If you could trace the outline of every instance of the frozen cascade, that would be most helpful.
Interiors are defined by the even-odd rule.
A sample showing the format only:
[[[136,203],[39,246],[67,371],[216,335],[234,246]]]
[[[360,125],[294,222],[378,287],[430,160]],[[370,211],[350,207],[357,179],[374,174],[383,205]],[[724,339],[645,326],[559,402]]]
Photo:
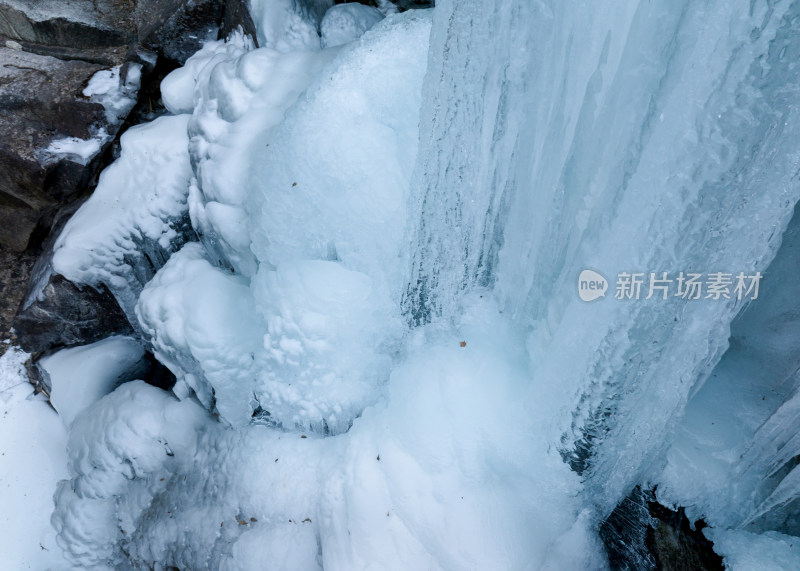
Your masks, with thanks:
[[[435,9],[380,16],[370,10],[330,8],[328,1],[252,1],[261,47],[240,33],[207,45],[162,82],[163,100],[173,115],[128,132],[121,158],[106,171],[97,192],[63,233],[55,259],[60,272],[79,281],[113,283],[155,354],[179,378],[173,395],[139,382],[127,382],[78,413],[69,430],[69,479],[59,484],[53,521],[67,557],[85,567],[276,569],[601,569],[606,563],[596,532],[598,522],[637,484],[657,484],[660,501],[696,506],[731,561],[743,561],[742,541],[792,561],[798,444],[791,429],[800,411],[791,347],[753,357],[750,370],[779,353],[785,381],[762,407],[747,407],[749,377],[725,396],[725,359],[736,361],[736,336],[762,330],[791,296],[769,278],[789,274],[795,225],[783,236],[799,197],[800,1],[682,0],[673,3],[441,0]],[[763,298],[750,303],[727,299],[614,299],[615,277],[622,272],[751,273],[764,272]],[[685,451],[715,435],[695,425],[715,400],[738,410],[749,430],[711,449],[712,461],[694,464]],[[132,263],[137,238],[160,244],[169,257],[156,273],[139,278]],[[582,269],[597,271],[611,283],[604,299],[582,302],[575,289]],[[184,244],[174,223],[188,215],[201,242]],[[727,489],[713,479],[732,470],[737,476]],[[687,485],[686,469],[707,475],[694,486]]]
[[[659,497],[664,501],[688,506],[692,518],[705,517],[711,525],[726,525],[760,531],[772,529],[796,535],[800,532],[796,518],[798,486],[793,482],[800,446],[797,440],[800,351],[796,342],[800,327],[795,301],[799,294],[797,249],[800,245],[800,219],[797,208],[777,255],[767,270],[759,299],[750,303],[731,325],[730,346],[705,384],[691,397],[662,471],[651,478],[659,483]]]
[[[439,2],[432,37],[429,79],[414,193],[421,214],[416,223],[410,285],[404,305],[412,323],[456,316],[461,291],[493,284],[507,316],[531,328],[527,341],[535,391],[561,412],[552,416],[549,438],[561,438],[564,457],[585,479],[585,495],[607,512],[658,457],[692,389],[702,383],[727,346],[728,324],[740,306],[727,300],[603,300],[589,306],[574,293],[578,276],[584,267],[596,270],[612,281],[620,272],[707,272],[752,272],[764,269],[774,255],[800,190],[796,176],[800,77],[794,63],[800,46],[799,3],[681,2],[658,8],[642,3],[594,3],[579,10],[564,3]]]

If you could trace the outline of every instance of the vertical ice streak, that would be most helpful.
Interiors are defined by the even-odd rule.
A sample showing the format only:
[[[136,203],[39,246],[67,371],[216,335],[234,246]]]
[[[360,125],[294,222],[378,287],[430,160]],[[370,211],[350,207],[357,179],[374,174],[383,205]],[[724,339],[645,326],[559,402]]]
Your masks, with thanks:
[[[458,295],[473,286],[487,287],[493,283],[498,251],[502,243],[502,225],[507,198],[516,186],[513,166],[516,156],[521,126],[518,120],[524,111],[526,74],[533,37],[547,24],[540,6],[507,0],[488,2],[446,0],[437,4],[424,97],[428,103],[422,110],[419,154],[412,184],[410,247],[411,277],[403,298],[403,308],[409,322],[419,325],[441,316],[452,317],[456,311]]]
[[[411,275],[402,305],[410,324],[455,316],[462,292],[475,286],[492,287],[513,320],[531,329],[528,343],[537,393],[553,404],[552,440],[560,440],[564,459],[586,479],[586,496],[605,510],[628,490],[663,450],[670,430],[695,385],[701,383],[725,350],[729,322],[740,307],[734,300],[613,300],[615,277],[621,272],[703,272],[753,272],[764,269],[773,257],[798,196],[798,104],[800,74],[794,64],[800,43],[797,2],[678,2],[660,5],[638,2],[496,2],[440,2],[434,24],[412,204]],[[612,282],[608,296],[588,305],[576,293],[577,276],[585,267],[601,272]]]

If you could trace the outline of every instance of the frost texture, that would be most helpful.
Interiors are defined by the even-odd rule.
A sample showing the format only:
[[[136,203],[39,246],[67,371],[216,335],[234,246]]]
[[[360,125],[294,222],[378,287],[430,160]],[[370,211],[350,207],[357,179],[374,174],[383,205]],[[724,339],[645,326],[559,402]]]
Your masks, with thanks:
[[[187,198],[191,173],[188,150],[187,114],[159,118],[150,123],[131,128],[121,137],[121,156],[102,173],[97,188],[91,197],[68,222],[55,244],[52,263],[54,271],[77,283],[108,286],[130,318],[135,316],[133,312],[138,294],[173,249],[185,242],[189,235]]]
[[[197,108],[190,124],[192,157],[198,181],[189,195],[192,218],[207,252],[191,245],[172,259],[141,296],[138,310],[143,328],[154,341],[157,352],[200,400],[234,426],[249,423],[253,415],[276,426],[337,433],[346,430],[364,407],[377,399],[389,373],[390,355],[401,329],[391,286],[401,271],[391,261],[400,254],[409,173],[413,165],[429,17],[413,15],[393,20],[344,51],[279,53],[268,48],[233,50],[220,43],[193,86]]]

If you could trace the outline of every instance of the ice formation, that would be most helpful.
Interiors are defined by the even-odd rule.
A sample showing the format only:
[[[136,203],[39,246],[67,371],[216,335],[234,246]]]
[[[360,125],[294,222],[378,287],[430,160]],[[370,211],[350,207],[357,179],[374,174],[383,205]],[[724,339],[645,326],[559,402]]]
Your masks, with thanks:
[[[125,381],[138,378],[146,372],[143,359],[145,351],[141,344],[133,338],[122,336],[114,336],[89,345],[65,349],[41,359],[38,364],[47,377],[46,382],[49,387],[50,402],[65,425],[69,426],[80,413],[101,398],[112,391]]]
[[[66,156],[82,165],[86,165],[100,150],[103,143],[108,140],[108,134],[104,131],[100,131],[97,138],[82,139],[75,137],[69,137],[52,140],[50,144],[42,153],[46,156]]]
[[[260,47],[240,32],[206,46],[162,83],[163,101],[173,114],[125,133],[121,158],[106,170],[97,191],[65,228],[53,257],[53,269],[80,283],[109,285],[156,355],[179,378],[173,395],[139,382],[126,383],[76,415],[69,432],[70,478],[59,485],[53,519],[65,552],[76,565],[250,569],[268,564],[277,569],[441,569],[602,568],[605,564],[596,524],[637,484],[658,485],[659,500],[685,505],[716,527],[708,533],[729,565],[748,569],[747,545],[778,567],[796,561],[789,534],[797,531],[796,425],[798,413],[794,319],[781,310],[796,297],[784,284],[796,274],[791,252],[798,222],[783,236],[799,197],[798,2],[689,1],[657,6],[635,0],[576,6],[559,2],[442,0],[434,10],[383,15],[368,8],[283,0],[251,2]],[[765,272],[764,296],[748,305],[735,297],[616,299],[614,277],[622,273]],[[607,296],[586,303],[578,297],[574,283],[585,268],[612,282]],[[776,378],[777,389],[753,405],[751,389]],[[709,418],[724,419],[719,429],[704,425]]]
[[[105,284],[117,297],[123,308],[132,317],[138,294],[172,250],[180,246],[187,238],[189,185],[192,174],[188,151],[187,114],[159,118],[150,123],[131,128],[121,137],[121,156],[102,173],[97,188],[92,196],[69,221],[56,242],[52,263],[54,271],[77,283],[95,286]]]
[[[381,11],[376,8],[357,3],[337,4],[328,10],[320,24],[321,44],[323,48],[346,44],[358,38],[383,18]]]
[[[136,102],[136,94],[139,88],[141,80],[141,64],[132,63],[127,65],[123,80],[122,67],[118,66],[95,73],[89,81],[88,85],[83,91],[83,95],[87,97],[92,101],[100,104],[104,107],[108,123],[117,124],[126,116]]]

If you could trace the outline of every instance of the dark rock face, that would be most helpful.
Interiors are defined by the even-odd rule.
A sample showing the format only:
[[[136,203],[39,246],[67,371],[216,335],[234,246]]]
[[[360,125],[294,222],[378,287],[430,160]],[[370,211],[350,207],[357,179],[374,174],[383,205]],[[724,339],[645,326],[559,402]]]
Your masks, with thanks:
[[[17,315],[13,325],[22,349],[31,353],[38,353],[55,348],[92,343],[113,334],[132,335],[134,331],[113,296],[104,288],[97,289],[78,286],[58,275],[52,275],[36,297],[27,300]]]
[[[118,305],[107,291],[75,286],[54,275],[37,281],[46,283],[39,295],[32,295],[18,314],[35,260],[45,252],[37,265],[47,267],[47,254],[60,226],[90,193],[102,168],[114,159],[115,134],[133,124],[152,119],[160,113],[158,84],[165,74],[184,62],[206,40],[218,38],[223,23],[255,33],[244,0],[75,0],[48,3],[41,0],[0,0],[0,262],[0,340],[12,339],[28,351],[39,352],[63,346],[89,343],[112,334],[133,332]],[[130,120],[108,118],[104,107],[82,94],[96,72],[121,64],[123,78],[131,60],[144,64],[143,92]],[[104,129],[108,135],[100,151],[90,160],[48,155],[43,152],[53,140],[65,138],[89,139]],[[149,260],[151,253],[147,250],[141,255]]]
[[[601,525],[599,534],[606,547],[609,563],[612,569],[638,571],[652,570],[656,568],[655,558],[648,547],[646,542],[647,530],[651,528],[652,518],[649,513],[647,502],[650,496],[637,486],[629,496],[623,499]]]
[[[435,0],[390,0],[401,12],[413,9],[423,9],[430,8],[435,6]],[[376,0],[335,0],[333,4],[339,4],[355,2],[378,8],[379,4]]]
[[[26,51],[68,59],[79,59],[111,65],[120,64],[133,56],[136,50],[142,47],[154,50],[160,55],[182,63],[201,46],[204,40],[217,39],[224,18],[227,32],[241,25],[246,32],[255,35],[246,7],[246,0],[102,0],[71,0],[67,2],[43,2],[39,0],[0,0],[0,37],[18,42]]]
[[[393,1],[400,11],[404,11],[412,9],[423,9],[430,8],[435,6],[435,0],[393,0]]]
[[[722,558],[713,551],[713,543],[703,535],[702,530],[707,525],[700,519],[692,528],[683,508],[672,510],[658,503],[653,490],[644,490],[638,486],[621,502],[600,526],[599,534],[607,550],[610,567],[615,570],[636,571],[658,570],[693,571],[715,571],[724,569]]]
[[[9,344],[4,343],[8,341],[12,343],[16,341],[15,337],[10,334],[11,325],[18,309],[21,304],[28,286],[28,282],[31,270],[36,260],[35,256],[28,254],[21,254],[0,250],[0,356],[4,353]]]
[[[105,0],[101,3],[94,0],[72,0],[68,2],[43,2],[39,0],[3,0],[0,4],[0,34],[17,41],[48,46],[81,49],[103,48],[130,44],[136,37],[135,0]]]
[[[222,27],[220,33],[220,37],[227,37],[230,33],[240,27],[245,34],[249,35],[258,47],[256,28],[247,8],[246,0],[225,0],[225,7]]]
[[[80,61],[66,61],[7,48],[0,48],[0,181],[0,247],[11,251],[22,252],[30,246],[32,237],[39,226],[49,228],[57,209],[87,185],[96,168],[92,165],[84,165],[70,161],[42,161],[41,152],[53,139],[65,137],[90,138],[94,129],[105,128],[113,133],[113,128],[108,124],[103,107],[83,96],[82,92],[91,77],[103,67]]]
[[[86,189],[99,168],[97,164],[82,165],[69,160],[50,161],[45,166],[38,155],[54,138],[73,137],[85,140],[102,128],[112,137],[118,128],[105,120],[103,108],[81,94],[88,81],[97,71],[128,61],[139,61],[148,49],[161,58],[181,64],[207,40],[217,38],[224,20],[227,27],[243,26],[246,32],[254,33],[255,29],[245,8],[245,0],[132,0],[76,0],[47,3],[36,0],[0,0],[0,47],[0,85],[0,248],[16,252],[35,249],[50,229],[54,214],[61,204]]]
[[[224,12],[224,4],[218,0],[195,0],[188,2],[180,2],[176,9],[161,22],[155,21],[155,27],[143,42],[145,46],[158,52],[162,58],[167,58],[182,64],[192,55],[200,49],[205,41],[216,40],[223,22]]]

